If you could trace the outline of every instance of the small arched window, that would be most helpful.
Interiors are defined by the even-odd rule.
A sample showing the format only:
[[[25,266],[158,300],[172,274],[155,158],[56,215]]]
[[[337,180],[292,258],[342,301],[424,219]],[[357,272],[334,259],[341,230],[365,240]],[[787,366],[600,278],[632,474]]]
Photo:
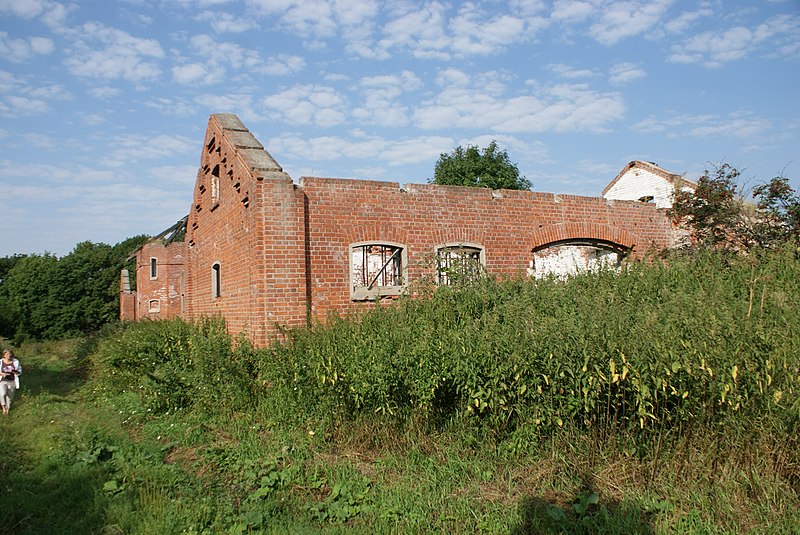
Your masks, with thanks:
[[[215,262],[212,266],[211,273],[212,278],[211,281],[212,294],[212,298],[217,298],[221,297],[221,266],[219,262]]]

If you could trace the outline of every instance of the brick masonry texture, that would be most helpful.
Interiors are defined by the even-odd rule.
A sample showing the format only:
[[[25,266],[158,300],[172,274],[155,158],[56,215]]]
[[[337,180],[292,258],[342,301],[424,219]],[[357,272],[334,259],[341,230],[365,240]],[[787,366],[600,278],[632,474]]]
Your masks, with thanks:
[[[297,186],[234,115],[211,115],[205,137],[184,244],[148,244],[137,252],[135,317],[131,318],[129,296],[122,292],[121,315],[125,320],[151,317],[147,312],[150,299],[166,299],[157,317],[182,317],[188,319],[221,315],[233,335],[243,333],[259,347],[268,344],[282,326],[304,326],[327,315],[375,305],[373,301],[352,301],[350,289],[350,245],[362,242],[399,244],[404,248],[409,288],[436,275],[433,261],[437,248],[445,244],[470,244],[482,247],[486,271],[498,274],[524,274],[534,257],[534,250],[573,240],[595,240],[627,251],[632,259],[641,259],[646,252],[671,246],[674,232],[665,212],[651,203],[569,195],[420,184],[401,185],[393,182],[304,177]],[[149,281],[149,258],[159,258],[159,281]],[[213,296],[215,265],[219,268],[219,296]],[[161,262],[168,266],[161,281]]]

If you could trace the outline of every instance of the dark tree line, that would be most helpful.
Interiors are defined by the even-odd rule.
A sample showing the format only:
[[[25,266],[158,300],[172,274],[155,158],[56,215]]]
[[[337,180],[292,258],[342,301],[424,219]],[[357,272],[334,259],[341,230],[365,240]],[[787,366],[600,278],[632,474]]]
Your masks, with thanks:
[[[55,339],[77,336],[95,331],[119,317],[119,275],[132,251],[149,239],[145,236],[136,236],[113,246],[86,241],[78,244],[72,252],[60,258],[48,253],[5,257],[0,259],[0,336],[16,341]]]

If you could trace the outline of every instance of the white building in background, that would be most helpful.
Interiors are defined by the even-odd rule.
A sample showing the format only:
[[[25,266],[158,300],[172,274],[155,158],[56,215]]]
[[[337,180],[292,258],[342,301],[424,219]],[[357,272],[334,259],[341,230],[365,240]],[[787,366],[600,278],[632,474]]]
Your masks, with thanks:
[[[695,190],[696,184],[680,175],[668,171],[651,162],[634,160],[621,170],[619,174],[610,182],[602,192],[602,196],[607,199],[622,200],[635,200],[645,202],[654,202],[657,208],[671,208],[674,191],[681,189]]]

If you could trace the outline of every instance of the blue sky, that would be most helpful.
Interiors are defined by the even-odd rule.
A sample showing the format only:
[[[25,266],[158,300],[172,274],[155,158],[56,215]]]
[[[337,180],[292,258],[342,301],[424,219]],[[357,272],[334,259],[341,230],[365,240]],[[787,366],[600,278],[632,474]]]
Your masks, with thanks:
[[[206,124],[210,113],[236,113],[296,182],[304,175],[410,182],[427,182],[439,155],[461,145],[498,142],[538,191],[597,195],[627,162],[641,158],[694,179],[713,163],[727,162],[741,169],[749,187],[782,173],[800,190],[800,0],[729,1],[627,0],[519,0],[472,2],[345,0],[62,0],[0,0],[0,256],[22,253],[68,254],[81,240],[114,244],[137,234],[157,234],[189,212]]]

